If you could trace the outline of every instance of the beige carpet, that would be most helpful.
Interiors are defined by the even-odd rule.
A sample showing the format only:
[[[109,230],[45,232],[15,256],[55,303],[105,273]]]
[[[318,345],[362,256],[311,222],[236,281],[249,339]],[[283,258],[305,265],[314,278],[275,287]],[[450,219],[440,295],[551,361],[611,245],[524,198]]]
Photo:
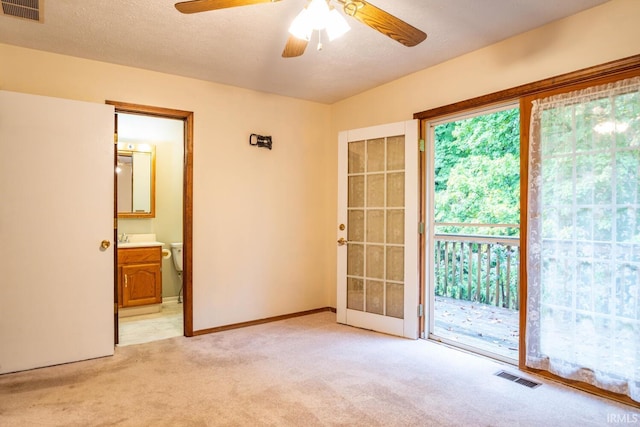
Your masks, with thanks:
[[[516,373],[515,368],[422,340],[406,340],[335,324],[335,314],[327,312],[288,320],[188,339],[179,337],[156,342],[119,348],[113,357],[0,376],[0,426],[13,426],[302,426],[601,426],[627,419],[627,425],[640,425],[640,411],[550,382],[534,389],[492,375],[501,368]]]

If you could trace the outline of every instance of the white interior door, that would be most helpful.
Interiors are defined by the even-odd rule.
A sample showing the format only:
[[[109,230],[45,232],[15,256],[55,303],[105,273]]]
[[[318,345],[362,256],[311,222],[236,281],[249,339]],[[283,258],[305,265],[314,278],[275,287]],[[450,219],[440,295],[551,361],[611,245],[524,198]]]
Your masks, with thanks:
[[[102,250],[100,242],[113,240],[114,149],[113,138],[114,107],[106,105],[0,91],[0,373],[5,373],[98,357],[113,354],[114,346],[113,302],[114,246]]]
[[[418,120],[408,121],[341,132],[339,136],[338,207],[337,320],[341,323],[414,339],[418,337],[418,247],[419,243],[418,228]]]

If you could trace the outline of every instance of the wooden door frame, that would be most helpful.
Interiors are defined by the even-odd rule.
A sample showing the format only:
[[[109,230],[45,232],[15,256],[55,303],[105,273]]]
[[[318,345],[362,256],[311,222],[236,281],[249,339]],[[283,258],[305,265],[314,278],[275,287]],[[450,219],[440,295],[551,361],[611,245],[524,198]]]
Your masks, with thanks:
[[[193,226],[193,138],[194,112],[172,109],[107,100],[105,104],[114,105],[116,113],[129,113],[161,118],[178,119],[184,122],[183,194],[183,272],[182,276],[183,298],[183,324],[184,336],[193,337],[193,302],[192,283],[193,261],[192,248]]]
[[[114,247],[113,267],[114,269],[114,308],[113,312],[114,320],[114,345],[119,344],[119,297],[118,293],[119,287],[118,262],[117,250],[118,234],[117,220],[118,216],[118,208],[117,204],[118,196],[118,177],[115,172],[113,175],[113,189],[114,187],[113,196],[113,216],[114,220],[113,235],[113,241],[117,243]],[[114,138],[113,163],[114,171],[117,166],[118,155],[117,152],[117,140],[118,118],[114,111]]]

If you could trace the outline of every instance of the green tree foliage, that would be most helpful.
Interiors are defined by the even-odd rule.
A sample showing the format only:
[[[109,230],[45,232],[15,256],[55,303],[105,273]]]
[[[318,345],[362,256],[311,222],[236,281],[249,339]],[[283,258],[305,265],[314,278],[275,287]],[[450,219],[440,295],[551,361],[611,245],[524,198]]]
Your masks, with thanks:
[[[438,125],[435,129],[435,216],[436,222],[481,223],[501,224],[508,223],[519,223],[519,111],[517,108]],[[518,235],[518,230],[497,228],[482,230],[482,234]],[[438,232],[462,232],[466,234],[479,233],[481,230],[465,227],[463,231],[458,227],[445,227]]]

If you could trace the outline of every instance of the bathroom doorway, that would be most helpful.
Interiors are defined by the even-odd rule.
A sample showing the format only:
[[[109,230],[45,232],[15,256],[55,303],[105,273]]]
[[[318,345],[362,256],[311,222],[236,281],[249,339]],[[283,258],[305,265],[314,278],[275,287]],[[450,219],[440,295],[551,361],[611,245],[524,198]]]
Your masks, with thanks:
[[[116,192],[114,196],[117,214],[115,225],[116,247],[114,265],[115,271],[114,296],[115,310],[114,320],[116,328],[115,343],[119,345],[130,345],[178,336],[192,336],[191,261],[192,152],[193,114],[189,112],[106,101],[115,106],[116,150]]]

